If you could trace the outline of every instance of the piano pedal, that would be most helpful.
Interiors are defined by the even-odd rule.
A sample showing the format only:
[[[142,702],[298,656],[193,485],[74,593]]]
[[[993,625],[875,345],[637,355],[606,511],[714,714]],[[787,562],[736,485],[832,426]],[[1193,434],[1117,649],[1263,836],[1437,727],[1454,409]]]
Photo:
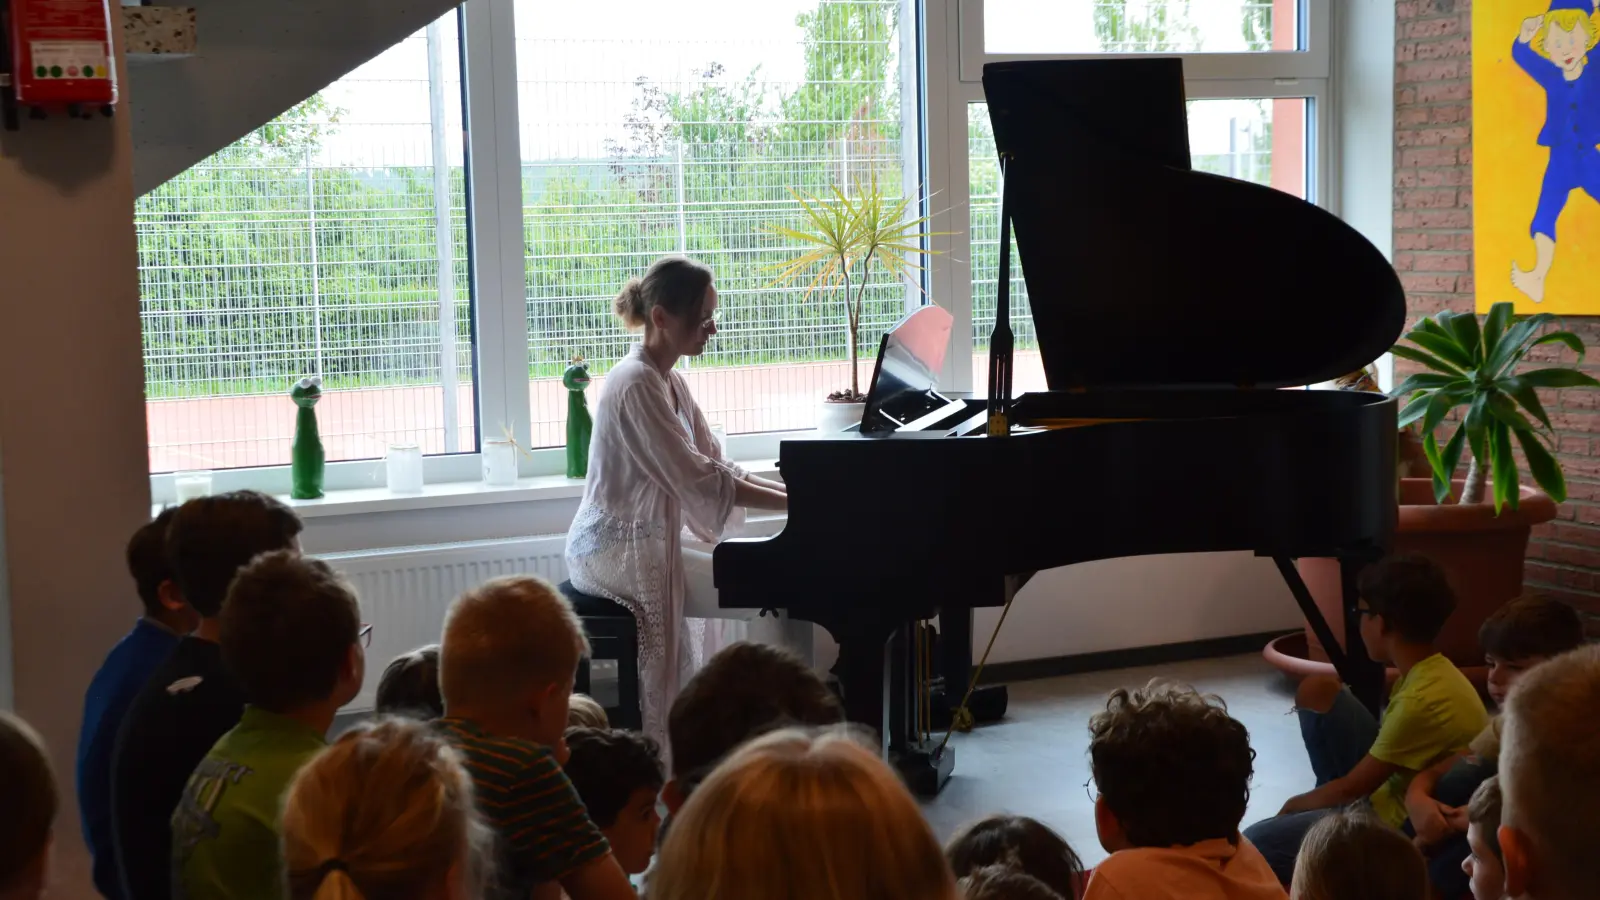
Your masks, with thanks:
[[[956,749],[946,744],[940,751],[940,739],[921,741],[910,744],[893,753],[892,762],[910,791],[920,797],[935,797],[950,779],[954,767]]]
[[[1006,685],[989,685],[976,688],[968,701],[968,709],[972,716],[972,725],[992,724],[1004,718],[1008,705],[1008,691]],[[931,704],[931,724],[934,729],[941,732],[951,728],[954,713],[961,696],[952,694],[936,683],[932,693]]]

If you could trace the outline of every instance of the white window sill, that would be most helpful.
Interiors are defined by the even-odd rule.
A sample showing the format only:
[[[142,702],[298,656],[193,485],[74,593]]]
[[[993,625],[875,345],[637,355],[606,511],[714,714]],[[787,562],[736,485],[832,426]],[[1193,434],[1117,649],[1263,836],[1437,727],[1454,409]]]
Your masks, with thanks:
[[[491,486],[479,481],[460,481],[425,484],[421,493],[394,493],[383,487],[328,491],[322,499],[301,500],[282,495],[277,496],[304,519],[480,506],[486,505],[575,499],[582,496],[586,481],[555,474],[520,478],[514,485]],[[776,477],[776,459],[737,461],[749,471],[763,477]]]

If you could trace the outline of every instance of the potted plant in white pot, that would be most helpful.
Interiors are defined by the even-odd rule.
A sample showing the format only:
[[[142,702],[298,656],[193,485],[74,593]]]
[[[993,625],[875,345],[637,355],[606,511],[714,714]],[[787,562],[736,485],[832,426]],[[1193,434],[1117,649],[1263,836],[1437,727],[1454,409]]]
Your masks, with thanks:
[[[818,431],[839,432],[861,421],[866,397],[860,386],[860,328],[864,301],[875,264],[890,277],[907,282],[922,267],[914,261],[915,256],[935,253],[923,245],[934,234],[921,230],[929,217],[906,218],[913,196],[893,200],[886,198],[874,176],[866,185],[858,183],[850,194],[834,186],[831,197],[823,198],[791,190],[802,211],[802,228],[775,225],[769,230],[802,246],[804,252],[773,267],[778,272],[771,284],[789,284],[803,278],[808,279],[802,298],[809,298],[820,288],[840,297],[844,306],[849,369],[849,386],[828,393],[819,410]]]
[[[1421,553],[1440,563],[1448,573],[1459,603],[1439,639],[1440,650],[1465,669],[1482,668],[1476,632],[1485,618],[1522,590],[1523,564],[1531,528],[1554,517],[1557,504],[1567,499],[1561,462],[1551,453],[1557,438],[1537,390],[1600,387],[1600,382],[1574,366],[1522,367],[1531,349],[1544,344],[1561,344],[1583,358],[1585,346],[1578,336],[1567,330],[1543,330],[1557,319],[1548,313],[1515,320],[1511,303],[1496,303],[1481,323],[1470,313],[1445,312],[1420,321],[1391,352],[1429,370],[1408,376],[1392,393],[1404,403],[1398,421],[1402,429],[1419,427],[1431,477],[1401,478],[1394,550]],[[1342,640],[1344,622],[1336,561],[1305,558],[1300,568],[1320,608]],[[1302,674],[1311,671],[1285,652],[1273,659],[1281,668]],[[1520,483],[1518,449],[1537,489]],[[1464,479],[1454,477],[1464,453],[1470,458]],[[1453,429],[1441,445],[1439,432]]]

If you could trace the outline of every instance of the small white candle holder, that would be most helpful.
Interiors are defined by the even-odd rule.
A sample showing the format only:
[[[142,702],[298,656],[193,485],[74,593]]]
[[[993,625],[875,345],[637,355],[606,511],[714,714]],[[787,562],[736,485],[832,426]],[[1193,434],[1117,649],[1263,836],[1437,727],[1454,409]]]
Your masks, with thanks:
[[[483,481],[486,485],[501,487],[515,485],[518,475],[515,443],[508,440],[488,440],[483,443],[482,454]]]
[[[423,458],[420,446],[415,443],[393,443],[388,446],[386,458],[386,483],[390,492],[411,494],[423,492]]]

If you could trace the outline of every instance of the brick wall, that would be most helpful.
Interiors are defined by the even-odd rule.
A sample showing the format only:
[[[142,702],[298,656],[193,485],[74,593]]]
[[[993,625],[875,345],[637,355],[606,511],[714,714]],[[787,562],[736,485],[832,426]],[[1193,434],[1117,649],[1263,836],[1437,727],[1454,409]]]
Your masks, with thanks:
[[[1406,290],[1411,320],[1447,309],[1474,310],[1472,220],[1471,77],[1470,40],[1471,0],[1401,0],[1397,3],[1396,46],[1394,261]],[[1529,550],[1525,576],[1528,587],[1576,603],[1593,615],[1600,616],[1600,391],[1560,391],[1542,398],[1559,434],[1559,456],[1567,475],[1570,495],[1554,522],[1537,529]],[[1600,362],[1600,317],[1568,318],[1567,326],[1581,335],[1591,350],[1590,360]],[[1408,371],[1404,361],[1397,360],[1397,375]]]

